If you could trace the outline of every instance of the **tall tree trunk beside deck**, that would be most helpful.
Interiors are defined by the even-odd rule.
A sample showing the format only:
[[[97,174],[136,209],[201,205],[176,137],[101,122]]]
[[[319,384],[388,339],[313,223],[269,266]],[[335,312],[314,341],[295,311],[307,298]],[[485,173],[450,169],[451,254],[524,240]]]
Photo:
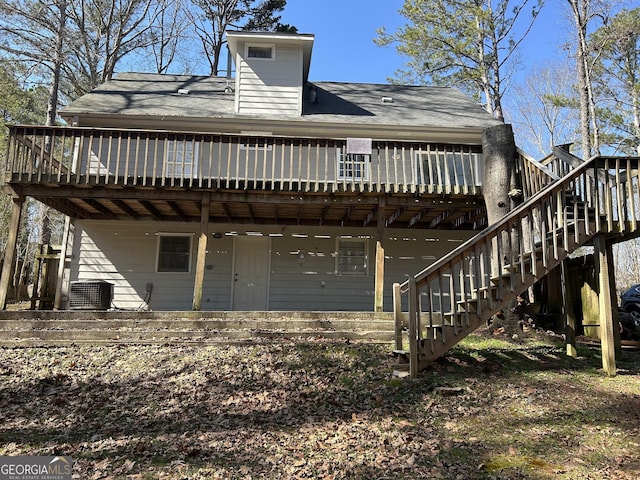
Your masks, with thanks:
[[[522,199],[521,181],[517,169],[517,153],[512,126],[507,124],[501,124],[487,129],[483,133],[482,145],[484,162],[483,194],[487,210],[488,224],[492,225],[508,214]],[[512,263],[520,253],[520,225],[511,230],[510,234],[505,234],[501,239],[500,259],[498,257],[497,240],[492,246],[491,266],[492,276],[499,276],[505,263]],[[515,300],[506,311],[496,312],[496,316],[500,321],[493,326],[504,326],[509,333],[517,333],[521,320],[518,305]]]
[[[486,129],[483,133],[482,144],[484,163],[483,195],[485,200],[489,225],[493,224],[509,213],[513,206],[513,192],[521,188],[516,165],[516,147],[512,127],[508,124],[502,124]]]

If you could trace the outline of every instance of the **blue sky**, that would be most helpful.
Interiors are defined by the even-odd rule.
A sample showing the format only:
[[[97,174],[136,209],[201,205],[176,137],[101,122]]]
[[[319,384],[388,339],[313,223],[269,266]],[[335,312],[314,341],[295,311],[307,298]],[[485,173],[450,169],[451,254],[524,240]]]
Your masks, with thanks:
[[[296,26],[299,33],[310,33],[315,35],[315,39],[311,65],[310,80],[373,83],[385,83],[404,62],[404,58],[399,56],[394,47],[378,47],[373,43],[377,28],[384,26],[391,33],[399,26],[405,24],[405,19],[398,14],[404,0],[323,0],[319,2],[308,0],[288,0],[282,15],[282,22]],[[526,71],[527,65],[540,64],[566,57],[561,50],[562,42],[568,40],[567,3],[562,0],[548,0],[520,51],[521,72]],[[640,0],[626,0],[626,8],[640,5]]]
[[[324,0],[317,2],[309,0],[288,0],[282,15],[282,22],[296,26],[299,33],[309,33],[315,35],[309,79],[313,81],[332,81],[374,83],[387,83],[387,78],[393,75],[394,71],[402,65],[402,60],[392,47],[384,48],[376,46],[372,41],[376,36],[376,28],[383,26],[393,30],[403,21],[398,12],[402,5],[402,0]]]

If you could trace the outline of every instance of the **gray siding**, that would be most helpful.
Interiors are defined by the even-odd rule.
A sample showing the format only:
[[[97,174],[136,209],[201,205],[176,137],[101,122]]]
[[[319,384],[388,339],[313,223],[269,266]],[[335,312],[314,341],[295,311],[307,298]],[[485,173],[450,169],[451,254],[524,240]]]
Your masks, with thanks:
[[[300,47],[295,47],[275,45],[275,56],[273,60],[268,60],[239,57],[237,61],[236,86],[238,94],[237,99],[236,112],[240,114],[273,115],[288,115],[299,116],[302,112],[302,51]]]
[[[230,232],[241,235],[257,231],[271,237],[271,262],[269,297],[269,310],[371,311],[374,303],[374,287],[375,229],[271,227],[254,227],[227,225],[210,225],[202,303],[202,310],[229,310],[233,275],[233,237]],[[148,308],[154,310],[190,310],[192,305],[198,224],[151,222],[78,221],[74,243],[74,255],[70,275],[71,280],[104,280],[115,284],[113,304],[115,308],[131,310],[147,307],[144,303],[146,283],[154,283]],[[390,311],[392,307],[392,283],[405,281],[408,274],[414,274],[451,250],[471,236],[473,232],[429,231],[413,231],[390,229],[386,231],[386,252],[385,310]],[[156,273],[157,237],[158,232],[193,233],[191,273]],[[368,273],[362,276],[336,275],[336,239],[342,235],[368,238]],[[220,238],[214,238],[213,233],[221,233]]]

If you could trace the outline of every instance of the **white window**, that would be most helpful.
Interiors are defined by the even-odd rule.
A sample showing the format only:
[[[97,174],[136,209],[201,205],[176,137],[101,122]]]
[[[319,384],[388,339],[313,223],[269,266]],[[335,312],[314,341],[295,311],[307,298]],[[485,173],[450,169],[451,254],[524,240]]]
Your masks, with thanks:
[[[192,242],[192,235],[178,234],[171,234],[167,233],[158,235],[158,241],[157,272],[190,273]]]
[[[338,238],[337,254],[336,261],[336,274],[341,275],[358,275],[363,276],[367,275],[367,259],[368,243],[366,239],[350,238]]]
[[[337,168],[338,180],[350,180],[365,181],[369,179],[369,175],[370,155],[362,154],[344,154],[341,149],[337,149]]]
[[[247,58],[266,60],[274,60],[274,45],[247,45],[246,50],[246,54]]]
[[[165,176],[173,178],[197,178],[198,169],[199,144],[189,140],[169,140],[167,143],[167,149],[165,163]]]

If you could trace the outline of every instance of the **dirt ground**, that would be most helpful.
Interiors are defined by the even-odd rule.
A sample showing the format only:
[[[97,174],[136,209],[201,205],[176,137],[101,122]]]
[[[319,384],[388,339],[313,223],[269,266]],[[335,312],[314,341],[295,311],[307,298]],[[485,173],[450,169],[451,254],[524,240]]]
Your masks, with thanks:
[[[598,349],[582,347],[577,359],[565,357],[563,346],[541,338],[516,339],[479,334],[470,337],[416,380],[394,378],[391,345],[328,341],[324,340],[196,347],[175,345],[151,346],[86,346],[0,349],[0,455],[70,455],[75,461],[74,478],[85,479],[529,479],[640,479],[640,351],[628,351],[618,363],[618,376],[611,378],[602,374]]]

